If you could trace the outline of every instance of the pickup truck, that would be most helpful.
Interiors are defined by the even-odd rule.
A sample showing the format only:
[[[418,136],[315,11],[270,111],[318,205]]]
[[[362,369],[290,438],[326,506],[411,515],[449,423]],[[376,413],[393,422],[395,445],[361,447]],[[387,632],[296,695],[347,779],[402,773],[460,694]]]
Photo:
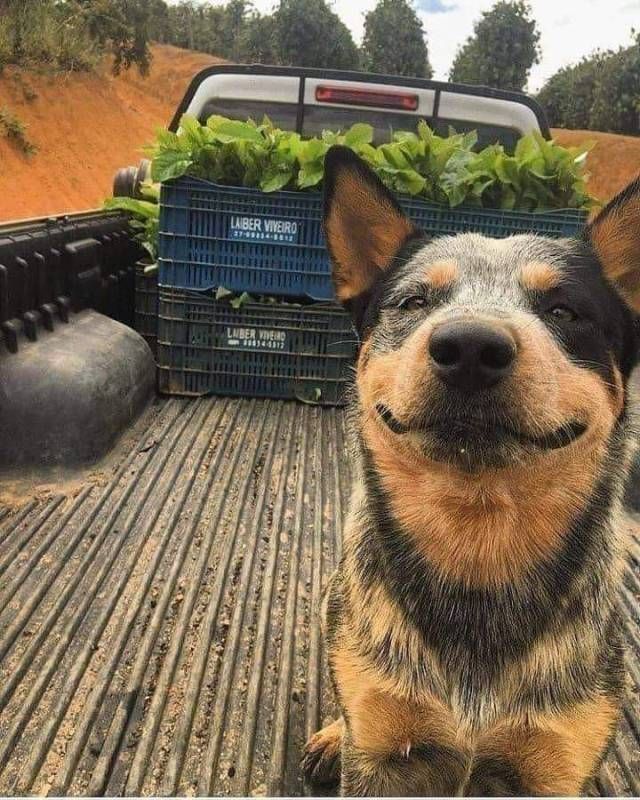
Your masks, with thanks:
[[[152,351],[134,327],[137,319],[153,324],[153,313],[135,306],[136,263],[141,254],[124,215],[98,211],[0,225],[0,795],[304,795],[299,764],[302,743],[334,712],[319,626],[320,594],[339,556],[341,526],[350,483],[343,410],[287,401],[250,398],[158,396]],[[410,116],[425,118],[434,128],[478,129],[481,142],[498,140],[507,145],[533,129],[550,136],[542,110],[524,95],[422,80],[305,69],[224,65],[203,71],[194,79],[170,126],[174,131],[186,110],[204,120],[212,112],[242,119],[268,114],[278,125],[306,133],[368,120],[381,140]],[[640,795],[640,536],[634,515],[638,502],[633,479],[628,490],[630,559],[620,600],[627,612],[629,698],[617,737],[593,791],[605,795]],[[118,192],[134,194],[146,168],[122,170],[116,181]],[[139,287],[138,298],[148,299],[148,287]]]

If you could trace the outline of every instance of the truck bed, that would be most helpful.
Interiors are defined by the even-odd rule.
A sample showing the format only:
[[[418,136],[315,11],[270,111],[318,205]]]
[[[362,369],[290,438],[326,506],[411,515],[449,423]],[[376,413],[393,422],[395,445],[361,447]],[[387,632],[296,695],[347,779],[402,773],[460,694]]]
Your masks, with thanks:
[[[336,563],[349,482],[342,412],[293,403],[205,398],[159,400],[120,444],[114,457],[78,478],[66,479],[0,510],[0,794],[297,795],[304,794],[298,764],[302,742],[334,711],[318,624],[321,589]],[[622,596],[626,614],[630,683],[628,702],[616,742],[601,772],[596,791],[611,795],[640,795],[640,542],[632,519],[632,552]]]

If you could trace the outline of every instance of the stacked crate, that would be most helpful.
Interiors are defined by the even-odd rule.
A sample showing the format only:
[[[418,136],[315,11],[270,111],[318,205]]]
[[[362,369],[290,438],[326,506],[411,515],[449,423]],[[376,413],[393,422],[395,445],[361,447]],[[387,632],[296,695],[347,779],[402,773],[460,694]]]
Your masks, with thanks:
[[[252,189],[222,186],[185,176],[163,184],[161,192],[159,259],[158,363],[160,391],[171,394],[199,395],[209,393],[298,399],[325,404],[341,403],[355,352],[355,336],[347,314],[334,303],[329,260],[322,232],[322,198],[319,193],[281,192],[268,194]],[[555,236],[573,235],[584,224],[585,212],[568,210],[540,214],[476,209],[452,209],[402,197],[400,202],[415,223],[433,236],[474,230],[498,238],[523,231]],[[218,287],[261,299],[235,308],[226,299],[214,299]]]
[[[197,395],[208,393],[293,399],[330,405],[341,404],[354,357],[356,340],[348,315],[334,302],[329,263],[321,235],[321,196],[282,192],[272,195],[253,190],[220,186],[193,178],[183,178],[163,184],[161,195],[159,281],[158,352],[159,388],[163,393]],[[226,299],[214,299],[220,286],[238,296],[245,292],[255,299],[236,308]]]

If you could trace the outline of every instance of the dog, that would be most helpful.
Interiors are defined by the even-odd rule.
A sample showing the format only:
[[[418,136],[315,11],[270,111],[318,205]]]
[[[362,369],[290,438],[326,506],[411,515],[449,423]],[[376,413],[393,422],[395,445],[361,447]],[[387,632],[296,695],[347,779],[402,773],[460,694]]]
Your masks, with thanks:
[[[640,179],[605,206],[580,237],[553,239],[524,233],[499,240],[472,233],[431,239],[415,228],[386,187],[351,150],[334,146],[326,156],[324,222],[337,299],[350,311],[360,342],[348,415],[354,439],[355,476],[338,568],[328,583],[323,603],[324,628],[330,673],[341,716],[309,739],[301,763],[307,781],[339,785],[342,796],[454,796],[577,795],[587,790],[615,733],[625,686],[624,655],[616,593],[625,560],[621,497],[634,443],[633,408],[627,381],[639,358],[636,310],[640,309]]]

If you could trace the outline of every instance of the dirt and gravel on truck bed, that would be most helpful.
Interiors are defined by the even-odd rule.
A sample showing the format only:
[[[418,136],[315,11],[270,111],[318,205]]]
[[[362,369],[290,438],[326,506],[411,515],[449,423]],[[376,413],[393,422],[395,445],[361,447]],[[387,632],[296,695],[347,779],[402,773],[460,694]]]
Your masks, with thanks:
[[[298,795],[304,792],[298,765],[302,743],[334,712],[318,622],[321,590],[336,563],[349,480],[342,411],[274,401],[176,398],[158,401],[138,423],[138,439],[128,434],[108,461],[74,480],[51,485],[30,500],[24,496],[25,485],[15,487],[13,504],[0,509],[0,794],[99,795]],[[636,523],[630,520],[632,547],[622,598],[626,619],[630,680],[628,702],[614,748],[604,766],[597,787],[601,794],[640,795],[640,540]]]

